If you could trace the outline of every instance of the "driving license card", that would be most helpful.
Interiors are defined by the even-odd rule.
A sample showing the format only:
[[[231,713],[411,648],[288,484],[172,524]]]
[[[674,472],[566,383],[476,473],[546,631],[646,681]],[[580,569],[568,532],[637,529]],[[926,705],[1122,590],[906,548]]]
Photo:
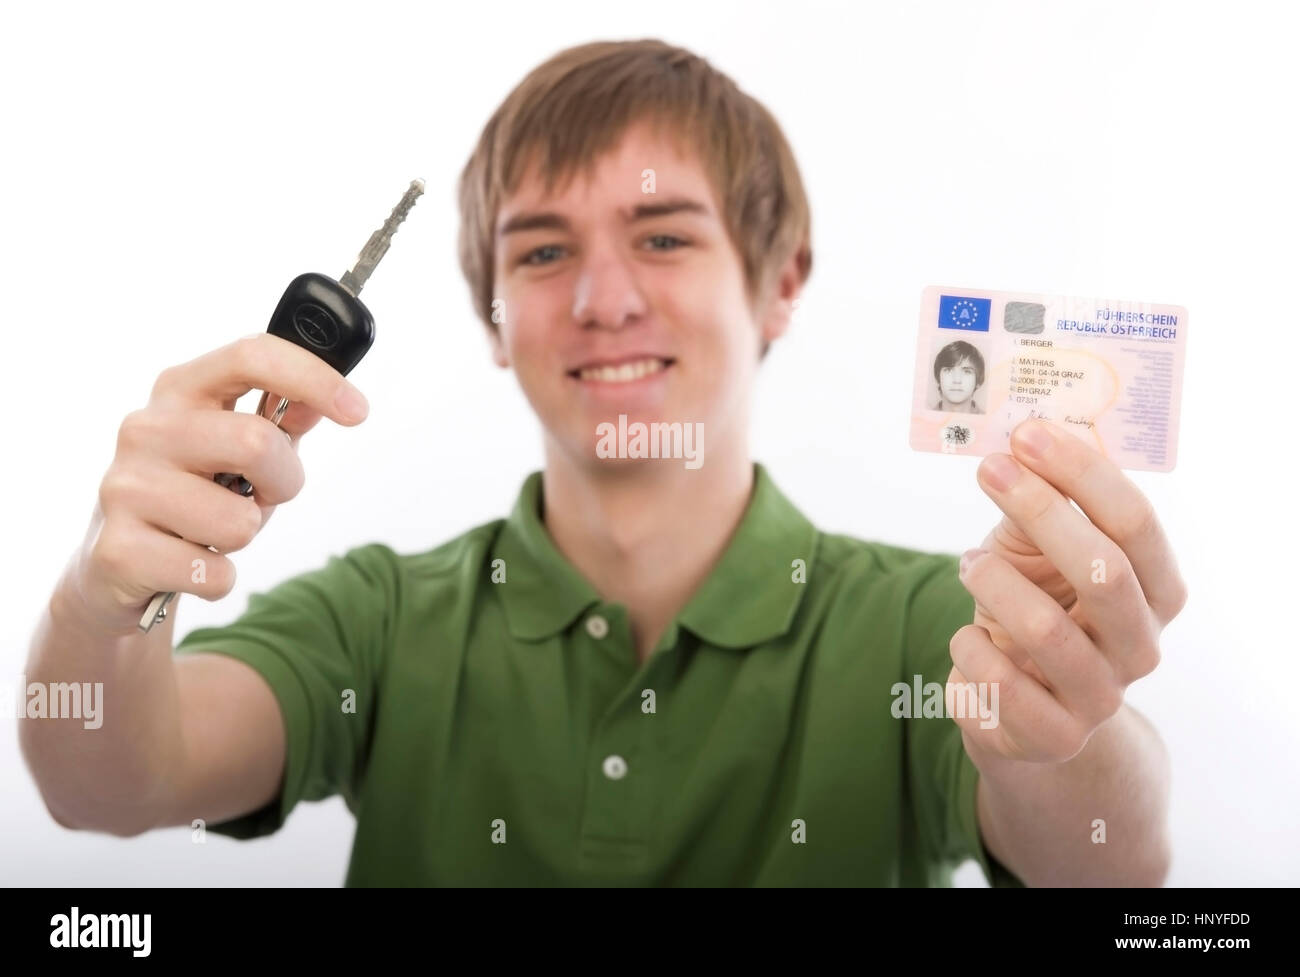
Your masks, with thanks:
[[[916,450],[978,456],[1010,451],[1010,432],[1026,417],[1042,417],[1078,437],[1124,469],[1168,472],[1175,466],[1188,314],[1180,306],[932,286],[923,289],[916,362],[910,444]]]

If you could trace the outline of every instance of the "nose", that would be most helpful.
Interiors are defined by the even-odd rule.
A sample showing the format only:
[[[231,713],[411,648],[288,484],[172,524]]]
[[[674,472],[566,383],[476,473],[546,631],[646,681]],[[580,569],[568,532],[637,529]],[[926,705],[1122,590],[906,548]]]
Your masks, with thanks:
[[[574,321],[582,328],[621,329],[647,313],[645,298],[640,290],[634,272],[622,255],[613,246],[595,245],[588,252],[582,264],[575,287],[573,310]]]

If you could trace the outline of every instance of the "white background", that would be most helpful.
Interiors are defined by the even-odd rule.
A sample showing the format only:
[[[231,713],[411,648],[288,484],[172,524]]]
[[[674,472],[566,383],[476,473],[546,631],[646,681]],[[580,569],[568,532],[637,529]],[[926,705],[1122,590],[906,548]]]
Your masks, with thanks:
[[[0,39],[0,246],[7,359],[0,677],[16,682],[39,610],[85,527],[123,415],[144,404],[158,371],[264,327],[286,283],[304,270],[341,274],[414,176],[429,187],[363,295],[377,321],[376,345],[351,378],[371,400],[371,417],[355,430],[322,423],[301,446],[309,482],[238,558],[237,590],[216,605],[183,596],[177,633],[233,619],[256,591],[370,540],[415,553],[507,512],[522,479],[542,461],[536,423],[510,375],[492,367],[455,258],[455,180],[490,112],[529,69],[562,48],[590,40],[656,36],[699,52],[772,109],[792,143],[812,200],[815,268],[793,328],[762,367],[753,448],[783,489],[822,528],[945,553],[977,545],[1001,514],[975,483],[977,460],[911,452],[907,438],[918,299],[927,283],[1111,297],[1184,305],[1190,314],[1179,462],[1171,474],[1131,473],[1158,509],[1191,590],[1191,603],[1164,634],[1162,667],[1130,689],[1130,700],[1159,727],[1174,760],[1172,885],[1292,885],[1300,873],[1296,627],[1295,427],[1300,367],[1296,338],[1296,22],[1282,4],[842,3],[273,4],[47,4],[8,9]],[[63,831],[45,814],[7,721],[0,733],[0,884],[341,884],[354,826],[340,799],[299,807],[279,835],[247,844],[170,829],[130,840]],[[983,884],[972,862],[959,880]]]

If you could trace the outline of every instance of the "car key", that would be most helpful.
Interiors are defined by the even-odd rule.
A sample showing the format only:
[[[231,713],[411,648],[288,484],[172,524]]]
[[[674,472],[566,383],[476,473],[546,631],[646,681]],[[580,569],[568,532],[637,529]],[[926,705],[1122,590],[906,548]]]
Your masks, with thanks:
[[[374,323],[370,312],[358,298],[360,291],[389,247],[392,237],[424,189],[424,180],[417,179],[412,182],[387,220],[370,238],[360,253],[354,267],[336,281],[322,274],[309,272],[295,278],[287,287],[273,313],[267,331],[309,350],[345,376],[359,363],[374,342]],[[165,620],[169,603],[175,598],[176,592],[160,592],[152,598],[138,624],[139,630],[147,633],[155,624]],[[246,497],[253,493],[254,487],[239,474],[216,473],[213,480]],[[269,419],[278,426],[289,404],[288,398],[281,397]],[[256,413],[264,417],[270,391],[262,393]]]

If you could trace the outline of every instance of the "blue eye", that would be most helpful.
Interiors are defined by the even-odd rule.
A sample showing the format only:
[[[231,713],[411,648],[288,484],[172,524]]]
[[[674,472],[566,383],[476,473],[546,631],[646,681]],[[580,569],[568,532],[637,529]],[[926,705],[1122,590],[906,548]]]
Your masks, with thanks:
[[[541,246],[528,253],[520,260],[519,264],[530,264],[534,265],[550,263],[545,261],[540,262],[536,262],[531,259],[543,252],[550,250],[562,251],[564,249],[560,246],[551,244]]]
[[[649,241],[672,241],[679,245],[685,245],[687,242],[672,235],[663,234],[654,235],[647,239]],[[655,248],[651,250],[676,250],[676,247],[668,249]]]
[[[552,263],[543,256],[550,252],[558,252],[561,256],[565,250],[561,245],[547,244],[534,249],[523,256],[518,263],[522,265],[540,266]],[[659,242],[667,246],[650,248],[654,251],[664,252],[674,250],[689,243],[683,239],[667,234],[659,234],[647,238],[647,242]]]

